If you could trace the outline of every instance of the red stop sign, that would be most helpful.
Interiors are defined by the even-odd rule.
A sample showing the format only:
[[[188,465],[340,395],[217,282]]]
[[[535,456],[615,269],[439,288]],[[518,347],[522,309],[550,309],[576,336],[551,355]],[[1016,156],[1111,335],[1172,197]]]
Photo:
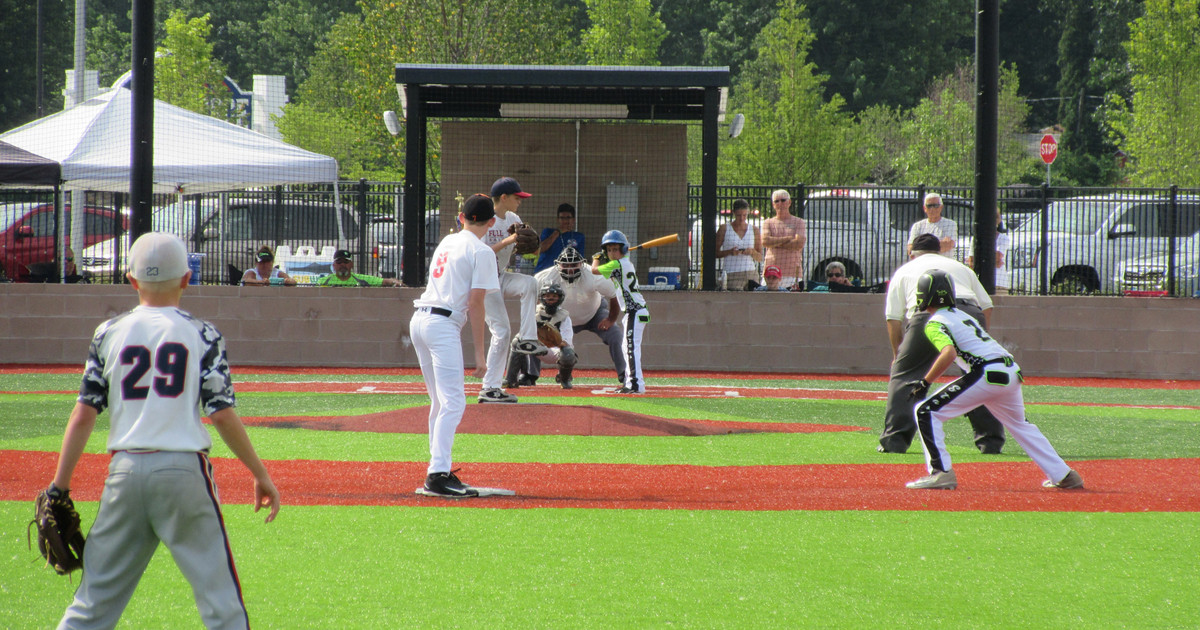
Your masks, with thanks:
[[[1045,134],[1040,141],[1039,153],[1041,158],[1047,165],[1052,164],[1055,160],[1058,152],[1056,139],[1051,134]]]

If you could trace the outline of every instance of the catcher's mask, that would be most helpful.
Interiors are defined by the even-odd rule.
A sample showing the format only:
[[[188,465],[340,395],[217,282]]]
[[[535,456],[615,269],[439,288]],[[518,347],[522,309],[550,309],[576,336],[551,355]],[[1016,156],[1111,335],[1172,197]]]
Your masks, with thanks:
[[[555,261],[560,273],[561,277],[568,282],[572,282],[578,279],[581,275],[582,271],[581,267],[585,260],[579,252],[573,247],[568,246],[564,248]]]
[[[921,312],[932,306],[937,307],[952,307],[955,303],[955,290],[950,277],[946,272],[939,270],[930,270],[919,277],[917,282],[916,303],[916,309]]]
[[[539,299],[544,307],[547,314],[554,315],[565,298],[565,293],[559,285],[555,284],[550,284],[542,287],[539,293]],[[553,301],[548,301],[547,298],[553,296]]]
[[[621,253],[626,254],[628,253],[630,245],[625,235],[620,230],[610,230],[603,235],[601,242],[602,249],[611,244],[619,244]]]

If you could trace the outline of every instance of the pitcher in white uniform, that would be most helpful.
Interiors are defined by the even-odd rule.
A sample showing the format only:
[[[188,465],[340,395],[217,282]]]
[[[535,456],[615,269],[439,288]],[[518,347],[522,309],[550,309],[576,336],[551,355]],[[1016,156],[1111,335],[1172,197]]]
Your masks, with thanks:
[[[255,511],[269,507],[268,524],[277,516],[281,497],[249,439],[237,413],[223,338],[210,323],[195,318],[178,307],[190,277],[186,248],[178,236],[148,232],[131,246],[128,277],[139,297],[139,307],[100,324],[93,337],[78,399],[69,421],[51,491],[69,492],[72,476],[101,410],[110,409],[107,448],[112,455],[98,513],[85,545],[83,576],[73,601],[60,622],[59,629],[114,628],[160,542],[165,545],[192,588],[203,624],[208,628],[247,628],[249,622],[219,503],[208,453],[213,441],[201,421],[200,410],[207,414],[223,441],[254,476]]]

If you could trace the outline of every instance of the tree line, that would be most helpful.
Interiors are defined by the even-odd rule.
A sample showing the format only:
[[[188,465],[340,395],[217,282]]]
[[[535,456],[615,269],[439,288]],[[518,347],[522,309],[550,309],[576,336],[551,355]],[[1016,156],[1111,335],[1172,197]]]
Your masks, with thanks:
[[[395,63],[674,65],[729,66],[733,78],[727,110],[747,116],[746,133],[721,147],[719,171],[722,183],[913,184],[967,185],[973,181],[974,115],[974,3],[954,0],[505,0],[156,0],[159,43],[155,96],[194,110],[222,116],[222,75],[248,85],[252,74],[284,74],[291,102],[277,124],[287,141],[338,158],[344,177],[403,178],[403,138],[389,135],[382,122],[382,111],[399,109],[391,71]],[[1056,185],[1195,185],[1200,128],[1195,95],[1200,79],[1200,0],[1002,0],[1001,9],[1000,184],[1037,183],[1043,178],[1041,163],[1022,149],[1017,135],[1053,127],[1061,136]],[[0,0],[0,60],[0,130],[35,119],[34,4],[26,0]],[[88,63],[106,85],[130,68],[130,4],[123,0],[91,0],[88,4]],[[73,1],[43,0],[43,85],[47,114],[62,108],[63,69],[71,67]],[[431,155],[438,154],[436,130],[430,134]]]

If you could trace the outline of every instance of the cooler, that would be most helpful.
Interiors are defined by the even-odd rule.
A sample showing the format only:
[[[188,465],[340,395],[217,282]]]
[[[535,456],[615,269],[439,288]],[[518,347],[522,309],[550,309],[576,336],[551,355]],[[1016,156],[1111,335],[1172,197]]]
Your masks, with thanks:
[[[680,288],[680,279],[681,271],[679,267],[650,267],[648,273],[647,285],[642,289],[659,290],[674,290]]]

